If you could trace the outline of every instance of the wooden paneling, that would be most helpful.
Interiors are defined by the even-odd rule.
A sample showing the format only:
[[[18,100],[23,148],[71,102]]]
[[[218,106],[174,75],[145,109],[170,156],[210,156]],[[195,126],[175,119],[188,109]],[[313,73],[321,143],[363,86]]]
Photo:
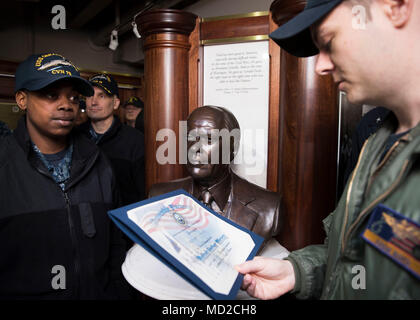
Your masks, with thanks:
[[[12,61],[0,60],[0,73],[9,74],[10,74],[14,75],[19,64],[19,62]]]
[[[15,84],[14,75],[19,64],[18,62],[2,60],[0,60],[0,100],[4,102],[10,102],[15,100],[14,95]]]
[[[269,133],[268,138],[268,160],[267,189],[277,192],[280,191],[278,187],[279,171],[279,152],[281,145],[280,136],[280,55],[280,48],[275,42],[270,39],[269,44],[270,70],[269,97],[269,125],[268,129]],[[270,12],[269,27],[271,33],[273,31],[278,27],[272,19],[271,13]]]
[[[271,3],[270,10],[272,14],[272,18],[276,23],[277,25],[281,25],[285,23],[295,16],[303,10],[308,0],[276,0]]]
[[[269,15],[263,15],[263,16],[239,18],[226,19],[220,20],[205,21],[201,23],[200,34],[201,40],[208,40],[229,38],[242,37],[257,35],[265,35],[269,33]]]
[[[200,18],[196,18],[196,26],[190,36],[189,41],[191,45],[189,52],[189,113],[190,113],[197,108],[203,104],[203,89],[202,85],[203,81],[202,72],[203,52],[203,48],[200,44]]]
[[[14,77],[2,76],[0,74],[0,99],[3,101],[7,101],[14,100],[15,81]]]

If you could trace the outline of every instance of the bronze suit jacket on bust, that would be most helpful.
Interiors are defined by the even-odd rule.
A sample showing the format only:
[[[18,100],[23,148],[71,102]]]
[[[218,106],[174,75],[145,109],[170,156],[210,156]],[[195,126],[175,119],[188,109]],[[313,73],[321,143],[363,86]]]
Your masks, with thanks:
[[[253,184],[243,179],[231,172],[230,189],[231,204],[225,212],[223,212],[224,216],[244,227],[263,237],[266,241],[279,233],[282,221],[281,212],[281,198],[279,194],[267,190]],[[149,193],[149,197],[153,197],[162,194],[179,189],[183,189],[193,195],[197,196],[197,186],[191,177],[179,179],[164,183],[159,183],[152,186]]]

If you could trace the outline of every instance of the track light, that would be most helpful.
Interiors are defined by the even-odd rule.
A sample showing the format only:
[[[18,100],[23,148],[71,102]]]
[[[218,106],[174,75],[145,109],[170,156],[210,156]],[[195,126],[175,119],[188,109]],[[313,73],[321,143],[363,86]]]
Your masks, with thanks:
[[[134,20],[132,21],[133,31],[136,37],[140,39],[141,37],[141,36],[138,30],[136,22]]]
[[[118,32],[115,28],[111,33],[110,38],[109,48],[112,50],[116,50],[116,49],[118,46]]]

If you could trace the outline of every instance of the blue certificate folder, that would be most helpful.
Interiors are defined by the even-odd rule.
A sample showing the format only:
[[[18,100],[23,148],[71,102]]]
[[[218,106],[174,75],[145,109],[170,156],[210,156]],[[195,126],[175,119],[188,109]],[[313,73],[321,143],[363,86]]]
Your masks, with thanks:
[[[234,270],[230,259],[242,259],[232,264],[238,264],[251,259],[255,256],[263,241],[262,237],[218,214],[205,206],[186,191],[180,189],[174,191],[113,210],[109,211],[109,215],[114,222],[127,236],[140,245],[181,276],[207,295],[213,299],[235,299],[242,282],[244,276]],[[166,207],[160,204],[173,199],[185,202],[173,203]],[[139,212],[143,221],[133,220],[133,212]],[[238,244],[238,237],[245,239],[247,244],[245,248]],[[189,208],[195,208],[194,212],[200,212],[202,215],[194,215],[194,222]],[[222,279],[226,273],[231,275],[229,281]],[[181,253],[177,256],[177,251],[187,253],[186,261]],[[205,240],[198,245],[196,239],[201,237]],[[203,270],[207,270],[205,276],[198,276]],[[222,287],[225,282],[224,290],[213,289]],[[213,284],[218,278],[218,285]],[[176,197],[184,194],[185,197]],[[217,235],[212,238],[213,233]],[[213,242],[208,240],[213,238]]]

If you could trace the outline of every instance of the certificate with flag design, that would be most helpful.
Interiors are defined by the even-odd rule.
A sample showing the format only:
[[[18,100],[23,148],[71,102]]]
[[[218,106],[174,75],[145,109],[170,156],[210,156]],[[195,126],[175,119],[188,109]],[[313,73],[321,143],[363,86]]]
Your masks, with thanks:
[[[234,299],[242,281],[242,276],[235,270],[234,266],[254,257],[263,241],[262,237],[255,234],[207,208],[191,195],[183,190],[178,190],[156,197],[152,198],[108,212],[111,218],[121,230],[127,234],[131,239],[142,246],[156,257],[210,297],[214,299]]]

